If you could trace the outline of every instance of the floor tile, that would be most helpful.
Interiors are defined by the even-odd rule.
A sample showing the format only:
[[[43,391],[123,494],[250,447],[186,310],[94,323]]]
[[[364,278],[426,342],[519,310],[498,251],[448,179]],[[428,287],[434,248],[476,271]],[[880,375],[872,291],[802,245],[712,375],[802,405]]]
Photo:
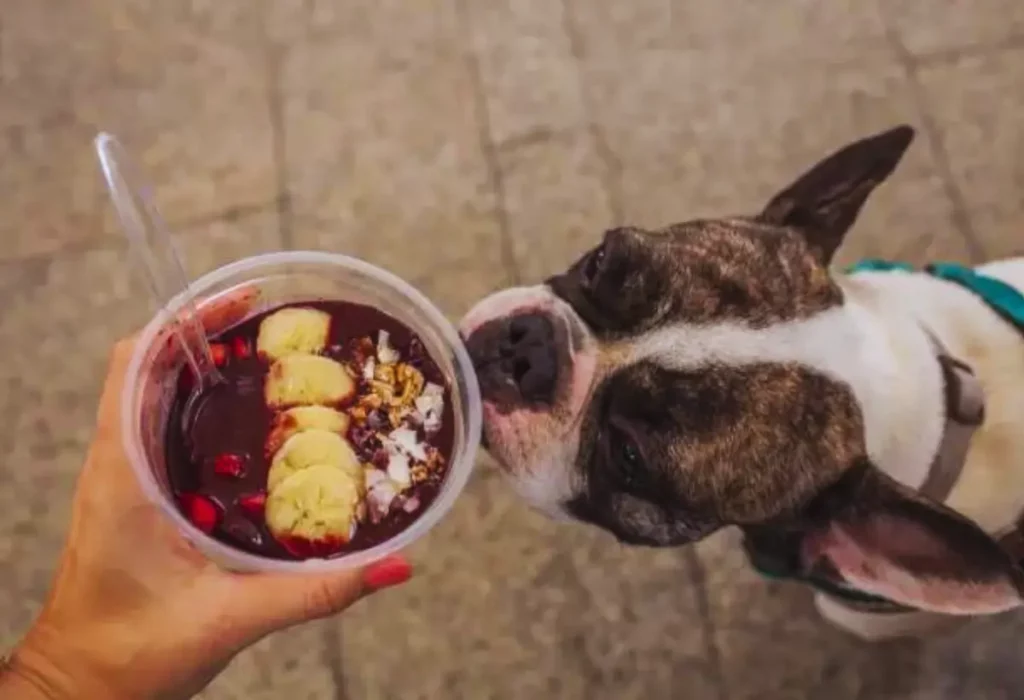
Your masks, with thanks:
[[[187,272],[192,279],[223,265],[245,257],[283,250],[278,215],[276,209],[260,209],[243,214],[217,218],[182,229],[175,237],[175,243]]]
[[[729,699],[734,700],[761,698],[784,700],[825,696],[838,700],[902,698],[918,687],[923,653],[915,641],[869,645],[851,638],[820,621],[813,609],[810,590],[795,584],[766,581],[750,569],[740,549],[738,533],[729,532],[717,535],[699,546],[698,551],[706,567],[711,617],[717,629],[716,638]]]
[[[480,470],[449,516],[410,552],[418,572],[411,583],[363,602],[343,619],[346,676],[351,697],[367,698],[469,697],[478,698],[629,698],[668,697],[677,688],[691,688],[693,698],[710,698],[714,687],[705,664],[704,642],[687,561],[674,551],[627,550],[602,533],[579,525],[555,523],[531,512],[495,474]]]
[[[771,12],[765,12],[762,6],[742,0],[727,0],[712,3],[683,0],[635,0],[629,3],[595,3],[582,0],[565,0],[578,28],[581,49],[589,57],[604,54],[615,57],[636,49],[670,48],[697,51],[710,50],[731,56],[733,60],[754,63],[767,61],[787,63],[790,70],[802,64],[843,62],[862,58],[863,53],[884,45],[884,25],[874,5],[855,0],[821,3],[810,0],[784,0],[773,3]],[[710,71],[706,76],[710,81],[721,83],[721,77]]]
[[[31,445],[87,444],[91,435],[96,401],[103,379],[109,351],[115,341],[139,328],[150,315],[150,307],[142,287],[136,285],[121,249],[108,249],[61,257],[48,264],[45,273],[21,290],[8,306],[0,323],[0,347],[4,347],[5,361],[0,371],[9,391],[19,397],[20,409],[13,418],[16,434]]]
[[[1024,48],[983,55],[921,69],[920,79],[924,87],[927,106],[931,112],[949,158],[952,174],[964,197],[968,211],[978,222],[976,226],[978,237],[991,255],[1012,252],[1015,240],[1019,240],[1019,225],[1016,232],[1012,222],[1024,220],[1024,161],[1019,157],[1024,150],[1024,133],[1020,128],[1018,115],[1024,108],[1024,84],[1021,67],[1024,57]],[[1006,222],[992,229],[993,221]]]
[[[454,36],[459,29],[455,0],[424,0],[412,4],[404,0],[348,0],[342,3],[331,0],[270,0],[265,9],[267,33],[274,41],[283,45],[300,44],[315,37],[330,37],[342,42],[350,38],[389,47],[391,51],[416,51],[425,44],[435,45],[439,37]]]
[[[937,52],[947,52],[968,47],[980,47],[1016,37],[1024,37],[1024,6],[1015,0],[975,0],[971,2],[923,3],[916,0],[878,0],[880,11],[897,32],[907,49],[913,53],[924,56]]]
[[[532,284],[563,270],[584,251],[598,244],[604,231],[615,225],[614,202],[615,193],[611,191],[611,177],[607,164],[598,157],[592,135],[587,129],[577,129],[561,135],[500,150],[499,157],[505,193],[508,228],[516,261],[523,283]]]
[[[984,252],[984,258],[988,260],[1024,256],[1024,204],[1024,200],[1009,199],[1000,205],[973,209],[970,213],[971,226]]]
[[[512,280],[504,264],[497,226],[487,219],[479,221],[480,227],[452,228],[436,236],[423,236],[414,222],[408,228],[386,227],[377,232],[356,226],[350,221],[324,222],[298,218],[293,225],[294,248],[305,250],[321,250],[360,258],[397,275],[424,293],[452,322],[456,322],[478,300],[490,293],[509,286]],[[464,221],[452,226],[466,226]]]
[[[769,581],[753,572],[739,548],[738,532],[719,534],[697,548],[706,568],[712,619],[717,628],[716,638],[729,696],[734,700],[752,698],[790,699],[825,696],[839,700],[893,699],[938,700],[972,697],[1010,698],[1019,696],[1015,688],[1024,677],[1017,663],[1012,640],[1020,634],[1022,616],[1017,612],[962,623],[928,638],[867,644],[853,638],[823,622],[813,608],[811,591],[800,584]]]
[[[920,645],[919,668],[915,690],[907,695],[914,700],[952,700],[975,697],[996,700],[1010,700],[1021,696],[1020,688],[1024,678],[1015,648],[1024,627],[1024,619],[1019,611],[966,622],[951,633],[938,638],[925,640]]]
[[[5,215],[0,221],[0,237],[5,243],[0,253],[0,259],[19,258],[27,255],[59,251],[104,238],[102,210],[106,196],[91,143],[96,131],[78,122],[67,112],[44,116],[28,113],[19,97],[0,102],[0,188]]]
[[[48,591],[58,555],[63,545],[69,514],[69,507],[73,486],[85,454],[84,445],[75,441],[72,436],[57,436],[45,442],[28,435],[19,435],[10,444],[0,467],[0,474],[4,487],[0,493],[0,608],[0,647],[8,649],[21,638],[36,616]],[[3,417],[10,419],[10,412]]]
[[[268,100],[267,67],[256,6],[245,0],[191,3],[188,10],[146,2],[134,2],[129,10],[110,17],[117,24],[116,63],[109,67],[104,89],[78,107],[80,118],[117,134],[134,150],[154,186],[164,215],[173,222],[191,220],[231,208],[263,204],[277,198],[277,186]]]
[[[491,137],[498,144],[517,138],[537,138],[554,131],[576,127],[588,121],[580,88],[578,65],[566,30],[563,2],[546,0],[516,0],[507,4],[464,0],[472,46],[479,62],[482,86],[486,99]]]
[[[270,700],[280,698],[292,700],[319,700],[339,697],[334,680],[335,674],[324,641],[328,629],[336,621],[319,621],[274,634],[241,653],[232,663],[199,697],[203,700]]]
[[[883,54],[870,54],[861,65],[823,68],[811,64],[794,70],[797,76],[782,76],[767,66],[738,65],[714,52],[693,53],[674,50],[635,51],[616,66],[595,64],[589,77],[602,109],[600,116],[610,149],[618,159],[625,221],[651,227],[698,217],[754,213],[775,193],[820,159],[852,141],[904,122],[920,126],[921,120],[902,68]],[[919,137],[892,178],[872,197],[849,238],[852,252],[894,255],[922,249],[960,260],[967,252],[953,219],[953,210],[927,140]],[[705,75],[721,70],[721,82],[707,81]],[[668,93],[662,87],[668,82],[678,89]]]
[[[90,140],[98,130],[108,130],[118,135],[138,157],[154,185],[165,216],[175,222],[190,220],[232,207],[269,202],[277,196],[267,95],[267,77],[259,13],[245,0],[191,3],[186,8],[140,1],[75,5],[65,13],[54,0],[14,0],[5,7],[3,27],[3,67],[5,86],[17,99],[6,101],[0,111],[3,133],[0,178],[13,211],[0,226],[6,245],[4,257],[53,252],[103,237],[105,200]]]
[[[353,255],[381,265],[423,288],[450,314],[457,315],[483,294],[508,283],[491,177],[481,152],[477,125],[472,111],[473,89],[466,61],[458,49],[443,43],[407,60],[394,57],[390,46],[356,41],[346,42],[323,41],[294,48],[285,66],[285,110],[287,130],[289,183],[295,217],[291,237],[295,247],[321,249]]]

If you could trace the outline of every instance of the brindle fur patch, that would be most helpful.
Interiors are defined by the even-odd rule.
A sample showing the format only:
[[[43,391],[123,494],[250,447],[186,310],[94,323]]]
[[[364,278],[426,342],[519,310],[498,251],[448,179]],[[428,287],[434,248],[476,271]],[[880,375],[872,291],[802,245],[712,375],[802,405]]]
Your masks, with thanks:
[[[589,519],[608,522],[610,514],[595,511],[611,509],[627,532],[634,525],[638,533],[703,531],[730,524],[756,523],[775,518],[804,504],[864,453],[862,420],[858,404],[847,388],[804,367],[762,363],[743,367],[708,366],[690,371],[668,370],[648,361],[618,369],[602,383],[584,427],[583,438],[595,448],[580,455],[579,467],[588,475],[584,500],[591,511]],[[643,456],[640,474],[624,474],[605,425],[615,425],[633,437]],[[668,523],[673,517],[686,522]],[[578,502],[575,510],[587,512]],[[615,498],[625,492],[630,499]]]
[[[602,339],[626,338],[658,325],[675,323],[706,324],[734,320],[755,328],[809,316],[842,303],[842,294],[799,234],[788,229],[765,225],[750,219],[696,220],[671,226],[657,232],[632,228],[609,231],[603,244],[586,255],[565,274],[548,281],[557,292],[569,301]]]

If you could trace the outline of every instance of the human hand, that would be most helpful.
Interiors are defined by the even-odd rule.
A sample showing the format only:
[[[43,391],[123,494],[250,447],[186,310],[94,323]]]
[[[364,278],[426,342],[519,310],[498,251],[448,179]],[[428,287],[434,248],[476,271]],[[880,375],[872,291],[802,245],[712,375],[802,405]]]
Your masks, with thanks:
[[[22,698],[189,698],[203,688],[241,650],[271,632],[298,623],[335,614],[371,592],[404,582],[412,574],[408,563],[394,556],[364,569],[333,574],[243,574],[224,571],[193,548],[142,493],[122,448],[120,409],[122,388],[135,339],[126,339],[114,346],[99,408],[95,435],[76,487],[67,540],[56,571],[53,586],[41,614],[13,656],[8,673],[0,675],[0,691],[21,691]],[[221,328],[247,311],[249,301],[244,292],[202,312],[208,328]]]

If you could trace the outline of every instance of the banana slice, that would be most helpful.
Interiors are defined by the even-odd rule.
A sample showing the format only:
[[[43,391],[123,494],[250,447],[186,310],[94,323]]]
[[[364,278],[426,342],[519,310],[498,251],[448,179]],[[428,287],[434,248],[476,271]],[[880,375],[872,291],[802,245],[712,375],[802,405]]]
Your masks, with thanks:
[[[269,456],[275,454],[289,438],[299,433],[311,430],[322,430],[341,435],[347,434],[350,423],[350,419],[348,415],[331,408],[323,406],[298,406],[276,414],[265,444],[265,453]]]
[[[335,405],[343,403],[354,395],[356,387],[354,379],[342,364],[328,358],[316,355],[293,354],[282,357],[271,365],[264,388],[266,404],[274,410],[297,405]]]
[[[261,322],[257,339],[257,351],[271,360],[277,360],[290,354],[316,354],[327,345],[331,320],[330,315],[322,311],[303,307],[292,307],[280,310],[268,316]]]
[[[273,457],[268,474],[267,492],[272,492],[278,485],[295,473],[317,465],[325,465],[338,470],[349,478],[362,479],[363,475],[362,468],[355,452],[348,442],[336,433],[318,429],[312,429],[294,435],[288,439]]]
[[[269,492],[265,512],[266,524],[271,534],[294,553],[328,554],[349,541],[355,529],[357,509],[361,500],[360,482],[331,465],[317,464],[292,474]]]

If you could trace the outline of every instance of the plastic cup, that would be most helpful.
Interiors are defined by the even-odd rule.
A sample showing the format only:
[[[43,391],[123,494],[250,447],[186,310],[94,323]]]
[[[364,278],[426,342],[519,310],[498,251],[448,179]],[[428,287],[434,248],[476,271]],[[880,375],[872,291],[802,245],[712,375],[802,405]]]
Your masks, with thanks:
[[[167,328],[187,302],[184,293],[173,298],[143,329],[131,359],[122,396],[122,426],[124,446],[134,472],[146,496],[167,515],[186,539],[223,568],[239,571],[320,572],[348,569],[365,565],[403,549],[424,535],[448,512],[465,485],[474,465],[481,429],[480,393],[472,364],[458,334],[440,311],[422,294],[395,275],[360,260],[341,255],[308,251],[271,253],[243,259],[210,272],[190,285],[199,311],[241,287],[256,294],[249,316],[286,304],[322,300],[347,301],[369,305],[397,319],[417,334],[449,383],[454,419],[454,442],[447,475],[436,498],[408,528],[372,548],[337,555],[331,558],[296,561],[268,558],[237,549],[197,529],[179,510],[170,486],[165,458],[165,439],[171,408],[184,359]],[[211,334],[225,329],[213,328]]]

